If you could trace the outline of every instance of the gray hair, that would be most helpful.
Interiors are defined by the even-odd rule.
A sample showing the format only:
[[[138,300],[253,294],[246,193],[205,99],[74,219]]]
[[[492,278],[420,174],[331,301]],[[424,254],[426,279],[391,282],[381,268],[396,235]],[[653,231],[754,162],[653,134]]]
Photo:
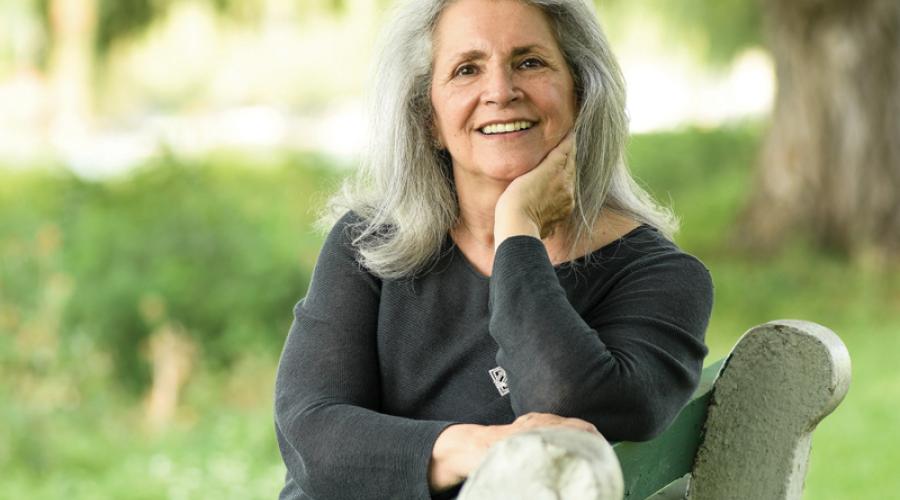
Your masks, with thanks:
[[[415,0],[403,2],[393,14],[392,21],[384,33],[375,69],[373,92],[370,97],[370,144],[356,177],[349,180],[329,204],[331,210],[322,223],[333,222],[336,215],[350,209],[359,216],[353,231],[360,264],[381,278],[393,279],[416,276],[435,262],[451,229],[458,223],[459,210],[448,153],[439,149],[433,137],[430,92],[432,73],[432,34],[440,15],[454,0]],[[655,227],[670,239],[678,227],[672,212],[656,203],[632,178],[623,157],[628,133],[624,78],[598,22],[592,6],[584,0],[520,0],[542,9],[548,19],[574,79],[578,113],[575,125],[577,140],[575,209],[565,225],[572,249],[590,237],[603,208]]]

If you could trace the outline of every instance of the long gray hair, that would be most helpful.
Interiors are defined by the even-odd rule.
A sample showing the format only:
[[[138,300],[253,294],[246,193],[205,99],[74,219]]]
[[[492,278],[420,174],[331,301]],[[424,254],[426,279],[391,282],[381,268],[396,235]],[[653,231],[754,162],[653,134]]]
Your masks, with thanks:
[[[459,210],[448,153],[439,149],[433,137],[430,92],[432,73],[432,34],[440,15],[454,0],[411,0],[399,5],[383,35],[370,98],[370,143],[359,171],[329,203],[330,211],[322,223],[331,223],[338,214],[350,209],[360,217],[353,232],[360,263],[378,276],[389,279],[410,277],[424,271],[436,260],[450,230],[458,223]],[[623,76],[590,4],[584,0],[520,0],[544,10],[574,79],[578,113],[575,125],[577,141],[575,209],[565,225],[572,249],[590,237],[603,208],[653,226],[670,238],[678,226],[672,212],[658,205],[632,178],[624,160],[624,148],[628,133]]]

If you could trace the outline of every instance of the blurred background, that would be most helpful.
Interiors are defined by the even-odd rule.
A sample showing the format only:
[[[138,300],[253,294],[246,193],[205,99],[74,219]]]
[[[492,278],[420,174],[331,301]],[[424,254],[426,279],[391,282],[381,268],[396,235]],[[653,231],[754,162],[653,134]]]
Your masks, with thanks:
[[[328,196],[356,166],[366,135],[363,101],[376,37],[391,0],[0,0],[0,498],[274,498],[282,485],[283,469],[274,439],[271,407],[274,372],[296,301],[304,295],[323,236],[312,224]],[[900,350],[900,140],[900,4],[894,0],[779,2],[772,0],[598,1],[598,11],[627,77],[632,135],[627,156],[637,178],[682,218],[678,244],[706,262],[716,283],[716,303],[707,337],[712,361],[725,355],[744,330],[777,317],[813,320],[834,329],[850,347],[854,380],[845,402],[815,432],[806,498],[887,498],[900,489],[893,465],[900,462],[894,435],[900,376],[895,357]]]

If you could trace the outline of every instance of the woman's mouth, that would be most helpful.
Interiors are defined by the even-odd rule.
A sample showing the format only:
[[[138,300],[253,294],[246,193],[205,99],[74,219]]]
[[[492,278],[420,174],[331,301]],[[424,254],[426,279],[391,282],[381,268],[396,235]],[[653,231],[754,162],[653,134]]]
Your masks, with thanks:
[[[516,132],[526,130],[532,128],[535,124],[535,122],[522,120],[510,122],[490,124],[477,130],[484,135],[495,135]]]

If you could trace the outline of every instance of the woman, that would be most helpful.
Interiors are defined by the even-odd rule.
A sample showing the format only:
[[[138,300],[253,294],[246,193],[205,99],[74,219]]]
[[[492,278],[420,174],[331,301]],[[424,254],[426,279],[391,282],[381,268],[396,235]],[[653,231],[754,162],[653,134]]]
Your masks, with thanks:
[[[622,158],[627,128],[622,77],[590,8],[583,0],[413,0],[395,15],[377,69],[370,155],[358,184],[335,202],[347,212],[334,226],[321,252],[307,296],[298,304],[279,367],[276,385],[276,433],[288,472],[281,498],[425,498],[442,492],[450,498],[496,440],[534,427],[564,426],[602,433],[609,440],[643,440],[663,430],[695,389],[706,351],[703,340],[712,302],[712,286],[706,267],[668,241],[675,222],[631,180]]]

